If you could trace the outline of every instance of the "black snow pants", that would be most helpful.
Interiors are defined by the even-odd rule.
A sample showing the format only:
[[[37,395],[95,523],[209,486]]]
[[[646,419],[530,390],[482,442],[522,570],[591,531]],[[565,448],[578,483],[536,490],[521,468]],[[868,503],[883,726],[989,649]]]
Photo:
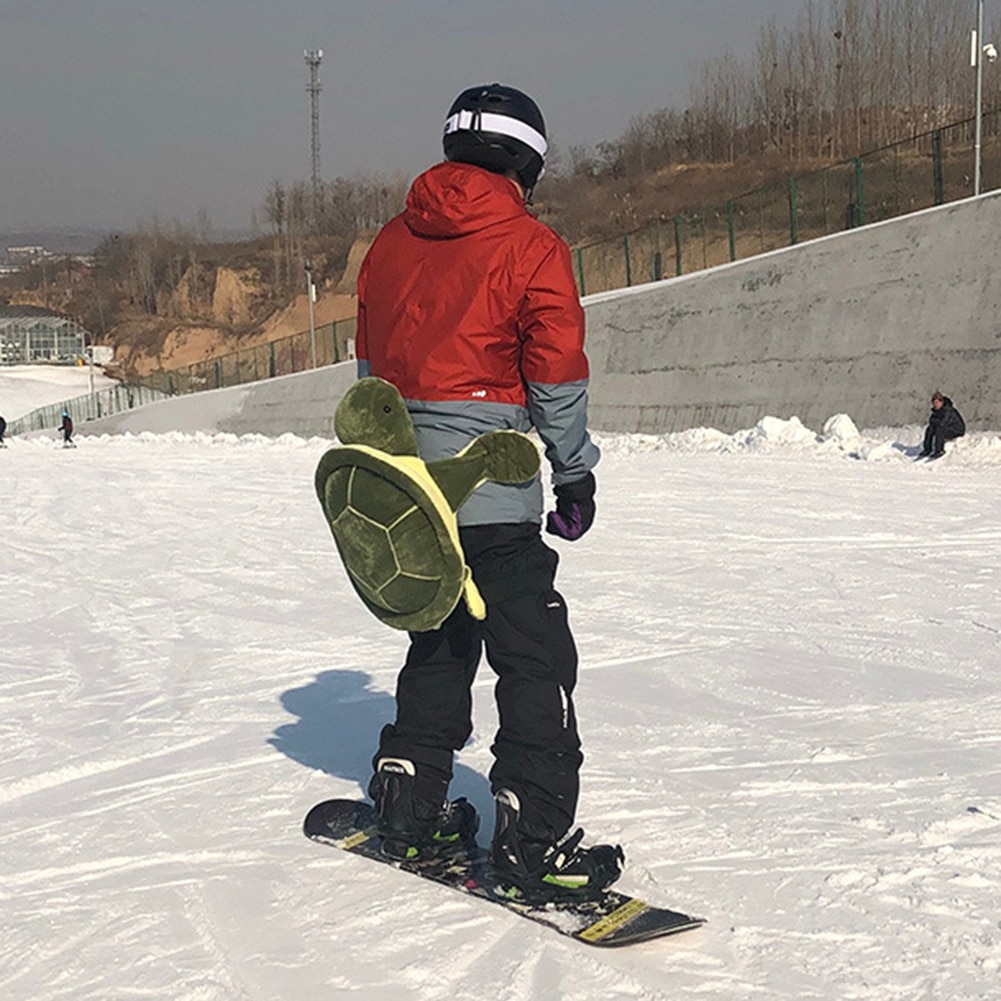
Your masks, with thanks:
[[[483,649],[497,677],[495,689],[499,726],[492,749],[496,761],[490,772],[491,789],[511,788],[521,800],[521,833],[544,841],[559,839],[573,823],[579,791],[579,771],[583,760],[572,698],[577,672],[577,654],[562,596],[553,588],[558,555],[542,541],[538,524],[477,525],[459,530],[466,560],[488,607],[485,621],[474,620],[462,602],[438,630],[411,634],[411,645],[397,683],[397,719],[383,729],[374,765],[382,757],[408,758],[417,766],[415,797],[434,806],[444,801],[452,775],[453,753],[463,746],[472,732],[471,691]]]
[[[955,434],[950,434],[946,432],[946,428],[942,422],[930,423],[926,428],[923,445],[923,453],[940,454],[944,451],[944,444],[959,436]]]

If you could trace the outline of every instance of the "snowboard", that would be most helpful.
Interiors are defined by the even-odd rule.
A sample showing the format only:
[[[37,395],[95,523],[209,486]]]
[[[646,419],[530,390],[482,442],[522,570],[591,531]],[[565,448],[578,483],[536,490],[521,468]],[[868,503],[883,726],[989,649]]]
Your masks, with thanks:
[[[382,854],[377,831],[378,815],[370,803],[337,799],[319,803],[310,810],[304,821],[304,833],[308,838],[443,885],[463,893],[495,904],[583,943],[601,947],[623,946],[675,934],[700,927],[706,921],[676,911],[657,907],[615,890],[608,890],[597,900],[549,902],[544,904],[533,904],[509,898],[497,888],[487,851],[472,841],[448,855],[422,861],[401,861]]]

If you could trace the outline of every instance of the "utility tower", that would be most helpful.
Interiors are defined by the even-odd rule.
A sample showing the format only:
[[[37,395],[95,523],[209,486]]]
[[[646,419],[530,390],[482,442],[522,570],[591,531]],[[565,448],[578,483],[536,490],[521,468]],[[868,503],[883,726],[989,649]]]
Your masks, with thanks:
[[[312,190],[314,211],[318,203],[320,183],[320,152],[319,129],[319,96],[321,89],[321,85],[319,81],[319,68],[323,55],[322,49],[315,50],[304,50],[304,57],[310,73],[310,81],[307,87],[307,91],[310,95],[311,109],[311,150]]]

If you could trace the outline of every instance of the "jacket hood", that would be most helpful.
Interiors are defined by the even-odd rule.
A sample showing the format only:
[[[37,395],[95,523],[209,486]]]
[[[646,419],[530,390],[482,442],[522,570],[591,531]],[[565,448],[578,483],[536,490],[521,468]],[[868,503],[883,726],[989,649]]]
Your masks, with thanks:
[[[461,236],[519,216],[527,215],[527,211],[513,183],[505,177],[472,165],[454,162],[443,162],[429,169],[415,179],[408,195],[403,219],[412,232],[423,237],[444,238]]]

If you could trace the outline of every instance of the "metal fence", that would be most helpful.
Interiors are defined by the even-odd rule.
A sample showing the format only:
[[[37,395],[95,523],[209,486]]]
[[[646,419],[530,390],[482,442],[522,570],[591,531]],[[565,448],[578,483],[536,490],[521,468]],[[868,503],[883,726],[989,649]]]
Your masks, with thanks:
[[[11,436],[31,431],[59,429],[63,411],[69,412],[77,430],[83,430],[86,421],[118,414],[166,398],[170,395],[150,386],[124,383],[36,409],[9,422],[7,431]]]
[[[577,288],[582,296],[684,274],[770,251],[811,239],[967,197],[973,194],[974,119],[970,118],[773,185],[766,186],[715,206],[700,208],[613,238],[576,248],[573,252]],[[1001,109],[983,115],[982,191],[1001,187]]]
[[[142,378],[143,384],[153,387],[168,395],[183,394],[238,385],[325,366],[354,357],[354,344],[356,332],[356,318],[352,317],[315,328],[315,336],[306,331],[264,344],[243,349],[186,367],[152,373]],[[315,341],[315,366],[313,357]]]
[[[576,282],[581,296],[685,274],[970,196],[972,192],[974,121],[973,117],[881,148],[831,166],[758,189],[716,206],[697,209],[610,239],[573,249]],[[305,331],[274,342],[237,351],[201,363],[145,376],[141,382],[170,395],[226,387],[314,368],[311,332]],[[317,368],[354,357],[355,317],[315,329]],[[1001,187],[1001,108],[982,115],[982,191]]]

